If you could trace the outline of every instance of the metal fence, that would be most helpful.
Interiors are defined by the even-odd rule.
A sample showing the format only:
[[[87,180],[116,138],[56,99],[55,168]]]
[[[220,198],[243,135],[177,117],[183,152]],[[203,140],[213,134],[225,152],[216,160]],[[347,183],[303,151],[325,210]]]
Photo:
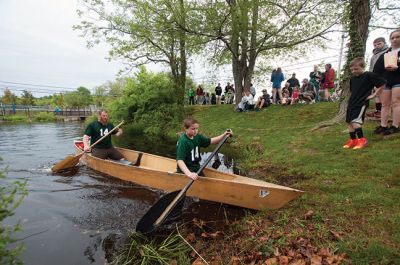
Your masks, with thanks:
[[[47,113],[51,112],[55,114],[55,115],[64,116],[70,116],[85,117],[90,116],[95,112],[90,109],[82,108],[84,109],[75,108],[77,109],[68,109],[52,108],[49,106],[39,106],[23,105],[1,104],[0,105],[0,116],[5,116],[19,114],[24,114],[28,116],[31,116],[32,112],[47,112]]]

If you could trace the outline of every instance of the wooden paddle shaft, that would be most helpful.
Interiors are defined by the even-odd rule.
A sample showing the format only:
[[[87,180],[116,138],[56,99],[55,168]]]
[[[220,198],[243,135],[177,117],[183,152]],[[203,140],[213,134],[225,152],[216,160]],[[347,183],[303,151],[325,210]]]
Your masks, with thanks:
[[[180,199],[184,196],[186,192],[193,183],[194,181],[192,178],[188,183],[175,198],[168,206],[166,209],[155,222],[155,226],[157,226],[161,224],[175,206]],[[211,160],[214,156],[219,150],[229,137],[229,135],[226,135],[209,157],[206,160],[197,172],[197,174],[200,174]]]

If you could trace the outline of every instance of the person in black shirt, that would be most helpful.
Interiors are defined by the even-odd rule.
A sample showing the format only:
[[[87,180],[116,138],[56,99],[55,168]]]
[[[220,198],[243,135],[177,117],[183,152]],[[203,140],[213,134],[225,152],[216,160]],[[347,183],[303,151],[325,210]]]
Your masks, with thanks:
[[[346,122],[348,123],[348,127],[350,138],[342,148],[349,149],[360,149],[366,146],[368,142],[364,136],[361,127],[364,121],[365,112],[371,98],[374,98],[383,88],[386,83],[385,80],[374,73],[364,71],[365,67],[365,63],[363,58],[356,58],[351,61],[350,67],[352,74],[350,81],[350,90],[351,94],[348,103],[346,117]],[[377,89],[373,90],[375,86]]]
[[[292,92],[294,87],[300,88],[300,84],[298,78],[297,80],[296,75],[297,74],[293,73],[291,78],[287,80],[287,83],[289,83],[289,97],[293,96],[292,95]]]
[[[216,104],[220,104],[220,100],[222,92],[222,88],[219,82],[218,85],[215,89],[216,103]]]

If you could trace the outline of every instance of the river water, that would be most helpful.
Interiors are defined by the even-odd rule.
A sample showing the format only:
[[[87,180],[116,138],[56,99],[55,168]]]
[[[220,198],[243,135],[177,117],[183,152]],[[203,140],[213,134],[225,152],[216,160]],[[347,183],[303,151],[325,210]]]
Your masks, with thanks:
[[[3,159],[0,163],[0,170],[8,166],[7,179],[0,181],[1,185],[16,180],[27,180],[28,195],[16,211],[15,215],[5,220],[5,225],[11,225],[21,220],[23,231],[16,234],[19,243],[23,243],[26,249],[20,257],[25,264],[39,265],[54,264],[104,264],[111,259],[121,247],[128,233],[134,230],[137,222],[156,201],[162,195],[159,191],[150,190],[134,184],[118,180],[91,170],[83,166],[79,166],[70,172],[63,174],[53,174],[50,169],[53,164],[58,162],[73,152],[72,140],[82,135],[84,123],[48,123],[46,124],[20,124],[16,125],[0,124],[0,155]],[[200,202],[191,204],[184,214],[186,219],[199,218],[236,218],[246,214],[245,210],[211,203]],[[220,156],[221,163],[211,163],[215,166],[219,165],[225,171],[232,171],[232,161]],[[152,153],[171,156],[170,150],[164,152],[158,149]],[[149,145],[135,148],[141,151],[149,151]]]

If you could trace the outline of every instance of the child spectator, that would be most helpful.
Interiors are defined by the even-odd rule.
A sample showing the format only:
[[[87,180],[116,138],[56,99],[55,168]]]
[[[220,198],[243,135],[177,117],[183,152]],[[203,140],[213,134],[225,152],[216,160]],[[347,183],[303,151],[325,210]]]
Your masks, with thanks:
[[[373,72],[365,72],[365,63],[363,58],[356,58],[351,61],[350,67],[352,74],[350,81],[350,90],[351,94],[348,103],[346,117],[346,121],[348,124],[348,130],[351,138],[342,147],[346,149],[360,149],[365,147],[368,142],[364,135],[361,127],[363,123],[366,109],[367,109],[369,103],[369,99],[374,98],[383,88],[386,82],[386,81]],[[371,94],[374,88],[375,87],[379,88]]]
[[[288,105],[292,102],[291,101],[289,97],[289,92],[286,90],[285,89],[282,93],[282,97],[280,101],[281,105]]]
[[[300,92],[298,86],[296,86],[293,88],[292,95],[290,105],[292,105],[297,104],[299,100]]]
[[[386,43],[385,38],[381,37],[379,38],[378,38],[373,41],[373,45],[374,49],[372,50],[373,54],[371,58],[369,67],[369,71],[373,71],[375,64],[381,55],[387,51],[389,47],[388,47]],[[380,96],[379,94],[375,99],[375,111],[369,112],[371,113],[366,113],[367,116],[372,117],[379,118],[380,120],[381,114],[382,105],[381,101]]]
[[[205,93],[204,101],[203,105],[209,105],[210,103],[210,95],[208,91],[207,93]]]
[[[220,104],[225,104],[225,96],[224,93],[221,97]]]
[[[216,105],[217,103],[217,98],[214,92],[213,94],[212,92],[211,97],[211,105]]]

